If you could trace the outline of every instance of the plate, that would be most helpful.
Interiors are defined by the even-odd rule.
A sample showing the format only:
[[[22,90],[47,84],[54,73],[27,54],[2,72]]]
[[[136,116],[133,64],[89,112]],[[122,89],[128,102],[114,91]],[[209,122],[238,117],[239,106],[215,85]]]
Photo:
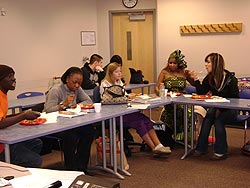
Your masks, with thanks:
[[[213,97],[209,95],[192,95],[192,97],[190,98],[197,100],[203,100],[210,99]]]
[[[33,120],[24,120],[20,121],[20,123],[18,124],[28,126],[35,125],[39,125],[45,123],[47,120],[44,118],[37,118]]]

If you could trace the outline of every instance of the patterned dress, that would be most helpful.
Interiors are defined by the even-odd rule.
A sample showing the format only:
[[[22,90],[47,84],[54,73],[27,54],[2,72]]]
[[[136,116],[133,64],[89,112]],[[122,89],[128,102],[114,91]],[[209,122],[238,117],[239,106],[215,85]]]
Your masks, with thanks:
[[[180,75],[176,76],[165,75],[164,84],[166,89],[168,89],[168,91],[179,92],[185,93],[186,83],[186,79],[185,77]],[[183,105],[177,105],[176,108],[176,134],[177,132],[176,139],[179,140],[183,140],[184,134],[184,128]],[[163,110],[161,116],[161,121],[163,121],[174,133],[174,105],[170,104],[172,105],[166,105]],[[191,121],[191,109],[188,109],[189,113],[188,114],[189,125]]]

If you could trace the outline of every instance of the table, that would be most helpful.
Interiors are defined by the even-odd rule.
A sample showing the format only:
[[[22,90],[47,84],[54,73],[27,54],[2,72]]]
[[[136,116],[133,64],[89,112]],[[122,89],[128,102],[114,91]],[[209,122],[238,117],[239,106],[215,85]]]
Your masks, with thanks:
[[[194,148],[193,137],[193,121],[192,119],[192,124],[191,135],[192,133],[191,140],[191,150],[188,151],[188,105],[191,105],[192,109],[192,116],[193,118],[194,105],[197,105],[207,107],[214,107],[231,109],[244,110],[250,110],[250,101],[249,99],[245,99],[229,98],[230,102],[207,102],[203,100],[193,100],[193,99],[182,96],[178,96],[180,97],[172,98],[172,102],[175,104],[180,104],[184,105],[184,138],[185,152],[181,159],[185,159],[188,155]]]
[[[6,176],[11,176],[9,175],[16,177],[10,182],[16,187],[27,187],[25,188],[33,187],[31,188],[40,187],[48,187],[46,186],[58,180],[62,181],[62,188],[68,188],[73,181],[78,175],[82,175],[83,173],[84,172],[76,171],[69,171],[55,170],[36,168],[26,168],[19,166],[7,163],[1,162],[0,160],[0,172],[1,176],[5,177]],[[13,188],[13,186],[8,184],[7,188]],[[64,175],[67,174],[67,176]],[[40,181],[39,183],[37,182]]]
[[[147,87],[148,87],[148,94],[150,94],[150,88],[151,86],[155,86],[157,84],[155,83],[149,83],[147,84],[127,84],[125,87],[126,90],[129,90],[134,89],[141,88],[141,93],[144,94],[144,88]]]
[[[36,126],[23,126],[18,124],[5,128],[0,131],[0,143],[5,144],[5,161],[9,163],[10,161],[10,154],[9,145],[17,143],[31,139],[52,134],[71,129],[90,124],[102,121],[102,129],[106,129],[105,128],[104,120],[111,119],[113,123],[111,127],[111,133],[113,138],[116,138],[116,119],[114,118],[120,117],[120,124],[121,130],[123,126],[122,117],[124,115],[139,111],[136,109],[131,109],[127,108],[127,105],[119,105],[119,110],[117,110],[118,105],[103,105],[101,113],[88,113],[87,115],[70,118],[59,117],[56,123],[47,124]],[[111,144],[113,148],[111,152],[111,155],[113,159],[113,170],[107,168],[106,163],[106,156],[103,152],[103,165],[102,169],[103,169],[114,174],[119,178],[124,179],[124,177],[118,173],[117,169],[118,169],[117,165],[116,152],[116,139],[111,139]],[[121,156],[121,163],[120,170],[127,175],[131,174],[124,170],[123,159],[123,131],[120,132]],[[105,137],[105,130],[104,130],[101,136]],[[103,142],[106,141],[103,138]],[[103,143],[103,147],[106,145]],[[103,151],[106,151],[104,147]]]
[[[144,93],[144,88],[146,88],[147,86],[148,90],[148,94],[150,94],[150,88],[151,86],[155,86],[157,84],[155,83],[149,83],[147,84],[127,84],[125,87],[126,90],[136,89],[141,88],[141,93],[144,94],[145,92]],[[85,93],[90,96],[93,96],[93,89],[84,89]]]

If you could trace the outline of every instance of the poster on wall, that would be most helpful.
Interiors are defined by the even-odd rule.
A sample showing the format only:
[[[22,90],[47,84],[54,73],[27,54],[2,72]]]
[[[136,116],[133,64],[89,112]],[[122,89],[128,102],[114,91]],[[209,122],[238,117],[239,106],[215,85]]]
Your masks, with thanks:
[[[96,40],[95,31],[81,31],[81,45],[84,46],[96,45]]]

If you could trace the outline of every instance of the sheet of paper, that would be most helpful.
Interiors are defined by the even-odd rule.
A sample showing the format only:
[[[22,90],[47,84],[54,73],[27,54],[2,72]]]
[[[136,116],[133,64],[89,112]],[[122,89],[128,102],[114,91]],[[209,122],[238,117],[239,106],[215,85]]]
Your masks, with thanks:
[[[45,124],[54,123],[58,122],[57,121],[57,112],[47,113],[44,112],[40,114],[41,116],[39,117],[44,118],[47,120]]]
[[[209,99],[206,99],[205,102],[230,102],[230,100],[223,98],[213,98]]]
[[[146,108],[150,105],[148,104],[132,104],[130,108],[139,109],[148,109]]]
[[[13,187],[16,188],[43,188],[56,181],[59,180],[62,182],[62,188],[68,188],[75,178],[79,175],[83,174],[83,172],[73,171],[68,171],[52,170],[44,169],[28,168],[31,173],[31,175],[15,178],[14,179],[10,181]]]

